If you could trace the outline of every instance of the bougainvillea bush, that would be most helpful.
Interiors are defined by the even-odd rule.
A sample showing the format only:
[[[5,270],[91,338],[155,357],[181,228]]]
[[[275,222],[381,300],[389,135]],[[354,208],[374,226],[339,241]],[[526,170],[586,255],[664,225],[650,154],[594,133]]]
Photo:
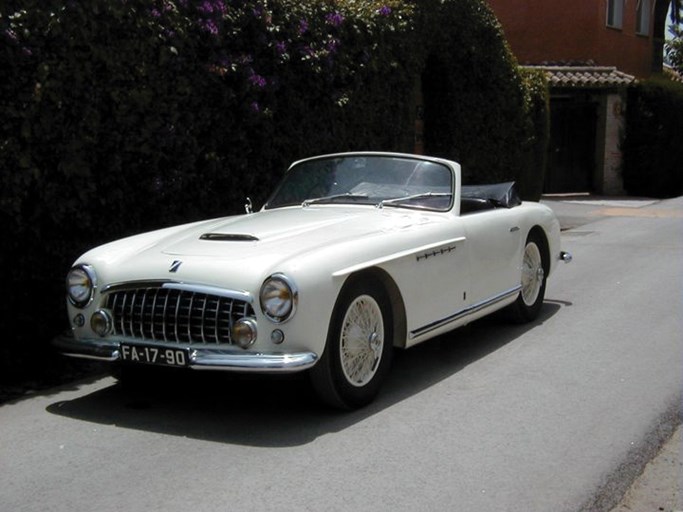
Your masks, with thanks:
[[[59,331],[64,322],[62,279],[74,258],[88,247],[136,232],[209,217],[241,212],[247,195],[259,207],[290,161],[313,154],[349,150],[414,150],[416,112],[421,90],[425,109],[425,151],[462,161],[468,177],[489,181],[519,177],[532,183],[543,178],[537,155],[544,142],[543,89],[522,78],[495,19],[482,0],[87,0],[5,0],[0,6],[0,227],[4,241],[0,262],[10,273],[0,305],[0,321],[34,325],[35,335],[0,349],[0,361],[17,361],[17,345],[33,350]]]

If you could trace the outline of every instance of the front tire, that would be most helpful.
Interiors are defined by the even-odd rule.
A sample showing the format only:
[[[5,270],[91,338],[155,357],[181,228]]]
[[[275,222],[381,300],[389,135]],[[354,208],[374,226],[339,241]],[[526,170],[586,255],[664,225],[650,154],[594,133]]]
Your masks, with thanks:
[[[390,367],[393,348],[393,326],[390,303],[382,287],[375,281],[367,282],[355,281],[342,290],[332,317],[325,350],[319,362],[311,369],[311,379],[314,389],[323,402],[336,408],[345,409],[355,409],[366,405],[375,399]]]
[[[516,300],[509,308],[510,317],[517,323],[527,323],[536,319],[540,311],[544,299],[547,276],[549,270],[547,248],[544,237],[536,232],[531,232],[526,242],[521,265],[521,289]]]

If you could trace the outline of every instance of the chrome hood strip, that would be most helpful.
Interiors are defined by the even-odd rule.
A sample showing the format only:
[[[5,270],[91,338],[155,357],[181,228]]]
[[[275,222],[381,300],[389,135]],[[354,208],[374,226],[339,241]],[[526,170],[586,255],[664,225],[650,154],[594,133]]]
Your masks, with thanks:
[[[170,282],[164,284],[162,288],[201,293],[239,300],[253,304],[254,298],[251,293],[245,291],[233,290],[213,286],[196,284],[191,284],[179,282]]]
[[[150,280],[148,281],[133,281],[122,283],[114,283],[102,288],[101,293],[103,294],[118,291],[146,288],[162,288],[169,289],[214,295],[231,299],[239,300],[253,304],[255,299],[252,294],[248,292],[239,290],[234,290],[218,287],[206,285],[167,280]]]

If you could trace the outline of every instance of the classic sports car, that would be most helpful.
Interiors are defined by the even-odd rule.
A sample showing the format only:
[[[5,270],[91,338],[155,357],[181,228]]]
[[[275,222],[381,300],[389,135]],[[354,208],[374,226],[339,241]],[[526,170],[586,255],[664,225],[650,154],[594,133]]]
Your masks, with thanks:
[[[71,331],[55,342],[65,355],[110,361],[124,367],[155,365],[200,369],[267,373],[308,371],[313,387],[324,401],[339,408],[358,408],[374,400],[390,366],[393,349],[410,347],[505,307],[516,321],[533,321],[542,306],[547,279],[560,260],[569,261],[572,256],[560,250],[560,224],[549,207],[520,201],[513,183],[473,187],[462,186],[459,163],[436,158],[394,153],[360,152],[318,156],[293,163],[262,210],[241,215],[198,222],[138,235],[95,248],[80,257],[67,275],[67,302]]]

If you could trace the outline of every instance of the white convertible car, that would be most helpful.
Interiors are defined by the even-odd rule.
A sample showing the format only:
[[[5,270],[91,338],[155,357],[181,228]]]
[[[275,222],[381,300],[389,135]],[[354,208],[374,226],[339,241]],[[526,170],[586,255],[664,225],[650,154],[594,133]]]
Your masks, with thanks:
[[[105,360],[138,371],[149,365],[260,373],[308,371],[314,388],[324,401],[339,408],[357,408],[374,400],[388,372],[394,348],[408,348],[505,307],[513,319],[526,322],[536,318],[543,303],[546,280],[560,260],[571,261],[571,255],[560,250],[560,226],[553,212],[543,204],[520,202],[513,183],[468,187],[462,185],[460,165],[452,161],[406,154],[360,152],[318,156],[293,163],[277,189],[260,211],[205,221],[168,228],[127,238],[90,250],[77,260],[67,276],[67,297],[70,331],[55,342],[65,355]]]

